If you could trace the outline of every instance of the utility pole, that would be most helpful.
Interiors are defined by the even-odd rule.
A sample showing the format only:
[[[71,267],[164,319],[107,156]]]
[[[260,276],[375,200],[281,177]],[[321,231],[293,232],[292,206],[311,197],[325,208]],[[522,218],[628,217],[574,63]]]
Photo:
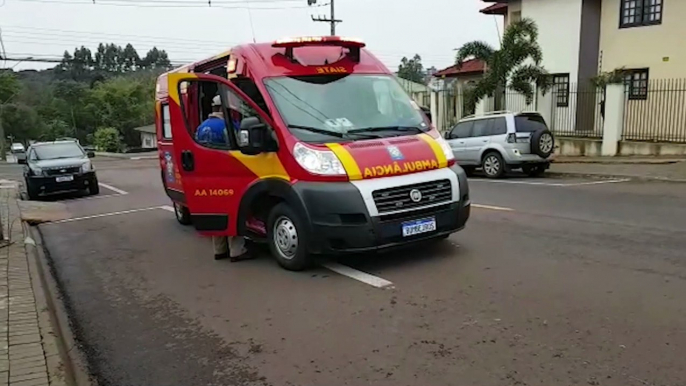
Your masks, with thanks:
[[[336,36],[336,24],[343,21],[339,19],[335,19],[335,9],[334,0],[330,0],[330,18],[320,16],[316,17],[312,16],[312,20],[315,22],[325,22],[330,23],[331,29],[331,36]],[[308,0],[308,5],[316,4],[317,0]]]

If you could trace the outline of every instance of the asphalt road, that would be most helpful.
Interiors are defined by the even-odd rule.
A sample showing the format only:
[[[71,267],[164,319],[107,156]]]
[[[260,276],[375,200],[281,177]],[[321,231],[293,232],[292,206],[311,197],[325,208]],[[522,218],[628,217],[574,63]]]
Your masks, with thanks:
[[[213,260],[210,241],[176,223],[160,184],[156,160],[98,162],[100,180],[104,185],[100,197],[66,201],[73,221],[40,225],[57,276],[65,293],[77,337],[87,353],[89,368],[101,385],[299,385],[499,385],[686,385],[686,185],[608,180],[510,178],[499,182],[471,179],[472,200],[476,205],[466,229],[444,241],[386,255],[345,258],[300,274],[282,270],[269,257],[238,263]],[[378,288],[365,273],[384,280],[385,288]]]

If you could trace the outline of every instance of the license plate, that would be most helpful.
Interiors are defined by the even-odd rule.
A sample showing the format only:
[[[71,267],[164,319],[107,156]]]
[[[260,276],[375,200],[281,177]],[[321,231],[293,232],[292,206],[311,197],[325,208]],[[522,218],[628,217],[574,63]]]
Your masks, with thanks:
[[[72,176],[62,176],[60,177],[56,177],[56,182],[66,182],[73,181],[74,177]]]
[[[402,229],[403,237],[406,237],[424,233],[431,232],[436,230],[436,223],[435,218],[428,218],[426,219],[416,220],[402,223]]]

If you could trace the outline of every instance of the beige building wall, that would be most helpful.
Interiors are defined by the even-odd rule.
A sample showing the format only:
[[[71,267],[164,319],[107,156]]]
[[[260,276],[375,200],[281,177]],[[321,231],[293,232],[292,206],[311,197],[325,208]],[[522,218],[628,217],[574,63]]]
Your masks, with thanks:
[[[508,13],[505,17],[504,25],[506,26],[510,23],[515,22],[520,20],[522,16],[521,14],[522,8],[521,0],[511,0],[508,4]]]
[[[627,28],[620,28],[620,0],[603,0],[602,5],[600,51],[601,71],[610,71],[622,67],[629,69],[649,68],[649,79],[686,78],[686,45],[684,41],[686,37],[686,0],[663,0],[662,24],[650,26],[643,26]]]

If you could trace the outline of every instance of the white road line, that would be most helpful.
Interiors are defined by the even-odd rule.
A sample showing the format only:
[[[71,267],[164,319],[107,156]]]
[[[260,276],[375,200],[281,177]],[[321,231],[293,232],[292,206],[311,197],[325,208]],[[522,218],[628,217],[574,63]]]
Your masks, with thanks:
[[[382,278],[374,276],[370,274],[360,271],[353,269],[353,268],[336,263],[331,262],[321,265],[324,267],[332,271],[342,275],[359,281],[377,288],[385,289],[389,289],[393,288],[393,283]]]
[[[562,187],[566,187],[588,185],[615,183],[630,181],[630,179],[622,179],[606,180],[589,182],[571,183],[548,183],[540,182],[518,181],[496,180],[492,180],[474,179],[469,182],[477,182],[498,183],[513,184],[536,185],[543,186]]]
[[[164,205],[157,208],[165,210],[172,212],[174,212],[175,211],[173,207],[168,205]]]
[[[112,186],[104,183],[98,183],[100,186],[115,192],[121,195],[126,195],[129,193],[125,191]]]
[[[137,209],[105,213],[95,215],[66,219],[49,222],[44,223],[46,224],[57,224],[85,220],[113,216],[127,214],[160,209],[163,207],[157,206],[154,207],[143,208]]]
[[[159,157],[156,155],[154,156],[145,156],[131,157],[130,160],[140,160],[151,159],[155,159]]]
[[[471,204],[472,207],[477,208],[494,210],[503,211],[514,211],[514,209],[505,207],[493,206],[489,205],[475,204]]]

